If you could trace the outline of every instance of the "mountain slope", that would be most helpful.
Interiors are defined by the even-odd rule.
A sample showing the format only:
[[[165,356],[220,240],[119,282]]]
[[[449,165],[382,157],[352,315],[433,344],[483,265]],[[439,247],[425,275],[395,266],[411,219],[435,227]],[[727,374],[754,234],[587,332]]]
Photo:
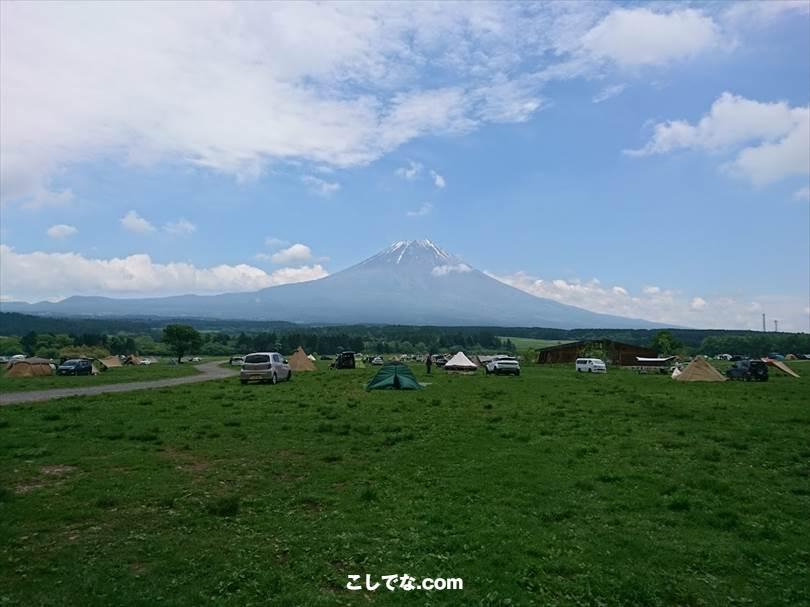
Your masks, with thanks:
[[[44,303],[21,306],[2,304],[2,310],[59,315],[147,315],[179,317],[184,316],[238,319],[279,320],[315,324],[383,324],[533,326],[565,328],[650,328],[658,325],[646,321],[594,313],[583,309],[536,297],[502,283],[474,269],[428,240],[398,242],[363,262],[319,280],[273,287],[250,293],[235,293],[211,296],[190,295],[147,299],[115,299],[100,297],[72,297],[55,304]]]

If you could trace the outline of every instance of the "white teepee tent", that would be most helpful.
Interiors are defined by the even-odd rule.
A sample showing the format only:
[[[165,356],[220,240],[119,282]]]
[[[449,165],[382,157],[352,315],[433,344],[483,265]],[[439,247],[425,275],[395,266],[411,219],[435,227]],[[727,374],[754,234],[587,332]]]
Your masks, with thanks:
[[[443,366],[446,371],[454,371],[475,372],[478,366],[470,360],[463,352],[459,351]]]

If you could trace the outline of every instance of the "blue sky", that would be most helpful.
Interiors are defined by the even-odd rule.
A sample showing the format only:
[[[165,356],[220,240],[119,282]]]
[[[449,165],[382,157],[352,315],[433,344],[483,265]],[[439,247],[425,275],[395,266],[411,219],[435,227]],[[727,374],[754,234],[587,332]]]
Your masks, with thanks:
[[[324,276],[362,260],[396,240],[428,237],[481,270],[530,293],[599,311],[699,327],[760,327],[762,311],[786,329],[808,331],[810,309],[810,2],[617,4],[568,2],[560,4],[237,4],[119,5],[2,4],[0,297],[32,301],[81,294],[131,296],[247,290]]]

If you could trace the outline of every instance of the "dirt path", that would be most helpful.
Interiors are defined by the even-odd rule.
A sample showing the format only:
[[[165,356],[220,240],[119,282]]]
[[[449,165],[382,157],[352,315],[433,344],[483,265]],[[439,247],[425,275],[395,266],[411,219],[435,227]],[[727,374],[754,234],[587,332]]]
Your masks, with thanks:
[[[97,395],[107,393],[125,392],[148,389],[170,387],[231,377],[235,375],[237,371],[220,367],[218,366],[226,361],[215,361],[202,364],[196,367],[201,373],[197,375],[175,378],[85,387],[6,393],[0,394],[0,406],[19,404],[42,401],[73,396]]]

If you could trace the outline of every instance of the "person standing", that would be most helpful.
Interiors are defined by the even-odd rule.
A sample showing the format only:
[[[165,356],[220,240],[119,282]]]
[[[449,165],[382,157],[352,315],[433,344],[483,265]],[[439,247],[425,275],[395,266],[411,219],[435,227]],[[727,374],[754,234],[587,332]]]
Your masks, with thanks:
[[[431,368],[433,363],[432,358],[432,354],[428,352],[426,359],[426,368],[427,374],[431,374]]]

